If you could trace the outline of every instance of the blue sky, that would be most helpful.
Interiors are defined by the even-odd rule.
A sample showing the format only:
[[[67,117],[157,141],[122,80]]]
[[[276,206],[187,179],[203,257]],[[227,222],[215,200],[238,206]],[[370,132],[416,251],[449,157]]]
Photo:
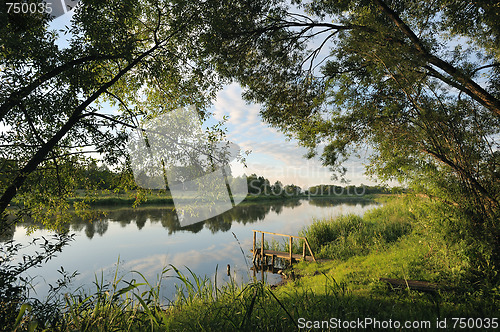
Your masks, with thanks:
[[[223,116],[228,116],[227,126],[229,140],[237,144],[245,151],[252,151],[246,158],[246,167],[238,162],[233,162],[231,166],[234,175],[249,174],[254,173],[268,178],[272,183],[278,180],[285,184],[295,184],[305,189],[310,186],[320,184],[340,184],[339,181],[331,181],[331,173],[327,168],[322,166],[318,159],[304,159],[306,149],[298,145],[296,141],[287,139],[285,135],[272,128],[262,121],[259,115],[260,105],[246,103],[241,97],[242,89],[238,84],[230,84],[219,92],[211,110],[214,114],[215,120],[221,120]],[[365,176],[363,163],[367,160],[353,159],[344,164],[348,170],[346,177],[353,184],[373,185],[378,184]],[[51,25],[55,30],[63,29],[71,24],[71,11],[53,20]],[[64,38],[60,38],[59,45],[65,47]]]
[[[247,104],[241,97],[242,88],[235,83],[226,87],[218,93],[212,109],[215,119],[221,120],[223,116],[227,116],[228,120],[226,124],[229,139],[240,146],[244,150],[251,150],[250,154],[246,159],[246,169],[239,165],[233,165],[233,172],[237,174],[246,173],[247,175],[253,173],[264,176],[272,181],[279,180],[285,184],[295,183],[303,188],[320,183],[324,184],[337,183],[330,180],[331,172],[316,159],[309,160],[303,157],[308,150],[299,146],[295,140],[287,140],[285,135],[263,122],[259,116],[260,106],[255,104]],[[351,159],[346,165],[348,169],[347,178],[353,184],[376,184],[364,175],[363,160]]]

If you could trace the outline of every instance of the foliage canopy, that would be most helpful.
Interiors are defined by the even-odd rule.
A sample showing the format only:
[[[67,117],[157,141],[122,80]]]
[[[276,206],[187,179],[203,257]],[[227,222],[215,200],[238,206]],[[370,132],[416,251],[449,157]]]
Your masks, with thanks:
[[[17,193],[21,194],[26,207],[40,211],[54,209],[62,211],[68,208],[65,202],[79,180],[74,177],[92,161],[84,156],[92,152],[100,154],[109,166],[118,163],[123,156],[127,135],[124,129],[137,127],[141,120],[187,105],[193,105],[203,118],[208,116],[206,109],[220,84],[212,68],[204,61],[199,39],[205,28],[198,13],[203,4],[189,1],[99,1],[87,0],[75,9],[70,26],[58,32],[51,30],[49,15],[7,13],[6,5],[2,4],[0,35],[0,80],[0,118],[3,128],[0,138],[1,182],[0,212],[4,211]],[[62,32],[68,37],[61,47]],[[117,112],[109,114],[109,106]]]
[[[228,13],[232,24],[223,26],[211,24],[218,51],[213,57],[221,73],[238,80],[245,89],[244,96],[250,101],[262,104],[262,116],[267,122],[293,137],[310,150],[309,156],[320,154],[323,162],[339,175],[345,174],[343,163],[351,154],[369,154],[368,172],[385,180],[396,179],[450,206],[450,235],[457,240],[466,240],[485,261],[500,261],[500,232],[497,224],[500,216],[500,156],[498,141],[500,125],[500,4],[489,1],[440,0],[429,2],[406,0],[363,0],[307,1],[292,1],[293,9],[279,1],[252,1],[252,10],[244,14]],[[219,9],[222,13],[227,6],[221,3]]]
[[[500,262],[500,235],[497,222],[500,218],[500,155],[498,148],[500,109],[500,8],[498,3],[484,0],[438,0],[424,3],[412,0],[347,0],[313,1],[248,0],[195,2],[179,0],[102,1],[86,0],[75,12],[67,48],[57,46],[57,34],[49,29],[47,16],[2,14],[0,62],[2,85],[0,89],[0,119],[5,128],[0,137],[2,165],[0,211],[4,211],[19,190],[27,201],[44,208],[58,205],[74,185],[71,175],[81,159],[80,149],[93,147],[110,162],[116,162],[126,137],[122,128],[136,125],[139,119],[152,117],[183,105],[195,105],[202,115],[220,84],[234,78],[244,87],[247,100],[262,104],[262,118],[310,148],[309,157],[319,153],[324,163],[340,176],[346,173],[342,163],[352,154],[369,153],[371,162],[367,171],[384,179],[397,179],[449,206],[449,233],[457,240],[468,242],[485,262]],[[103,102],[119,109],[118,115],[102,112]]]

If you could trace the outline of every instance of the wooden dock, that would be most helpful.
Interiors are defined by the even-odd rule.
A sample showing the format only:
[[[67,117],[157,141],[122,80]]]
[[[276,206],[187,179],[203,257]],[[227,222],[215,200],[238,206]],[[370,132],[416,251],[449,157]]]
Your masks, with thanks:
[[[271,257],[275,256],[275,258],[280,258],[290,260],[290,255],[288,252],[284,252],[271,250],[264,249],[264,254],[269,257]],[[303,260],[310,261],[315,261],[313,257],[314,256],[304,256],[300,254],[296,254],[292,253],[292,260],[296,261]],[[256,251],[257,251],[257,255],[260,255],[261,248],[257,248]],[[253,250],[249,250],[252,252],[253,254]]]
[[[296,236],[269,232],[254,230],[252,230],[253,234],[253,246],[251,251],[253,255],[253,264],[257,267],[260,262],[261,267],[262,266],[268,265],[268,258],[271,258],[271,265],[274,266],[276,258],[279,258],[289,260],[291,265],[295,261],[303,260],[306,261],[316,261],[316,260],[307,240],[305,237]],[[264,237],[265,234],[287,237],[289,238],[289,250],[290,251],[286,252],[264,249],[265,238]],[[296,254],[292,252],[293,246],[293,239],[303,240],[303,247],[302,254]],[[261,244],[260,248],[256,248],[257,242],[257,233],[261,233]],[[306,248],[309,252],[309,255],[306,255]]]

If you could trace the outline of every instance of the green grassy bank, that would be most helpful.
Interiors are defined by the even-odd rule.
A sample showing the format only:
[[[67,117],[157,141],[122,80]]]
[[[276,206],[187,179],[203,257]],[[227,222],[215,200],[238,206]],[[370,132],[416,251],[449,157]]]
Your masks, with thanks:
[[[470,271],[470,263],[464,254],[466,250],[460,243],[450,244],[436,231],[434,206],[426,200],[406,197],[382,197],[384,205],[360,217],[344,216],[331,220],[316,220],[313,225],[303,231],[317,256],[323,259],[320,263],[300,263],[293,266],[295,279],[274,289],[257,281],[244,286],[226,285],[218,288],[207,278],[177,272],[177,278],[182,281],[184,292],[179,292],[179,296],[166,307],[158,295],[159,284],[146,284],[144,280],[130,281],[120,288],[116,281],[106,286],[99,284],[94,294],[67,294],[56,319],[50,323],[39,316],[38,327],[46,326],[56,330],[129,331],[281,331],[302,329],[335,330],[339,327],[348,327],[339,330],[360,330],[360,324],[363,330],[457,330],[462,325],[462,330],[469,330],[482,324],[478,330],[494,330],[494,326],[499,324],[500,293],[497,285],[487,278],[478,279]],[[410,289],[392,290],[378,280],[382,277],[431,281],[439,286],[438,291],[431,293],[422,293]],[[30,314],[19,320],[20,326],[27,326],[36,319],[34,312]],[[148,290],[139,291],[140,284]]]
[[[68,199],[70,203],[79,202],[84,202],[91,206],[108,206],[112,205],[129,206],[133,206],[136,201],[139,192],[134,191],[118,193],[102,191],[90,196],[86,196],[82,193],[78,194]],[[326,198],[333,199],[344,202],[349,202],[370,201],[377,195],[365,195],[361,196],[353,195],[308,195],[304,194],[300,195],[254,195],[250,194],[245,197],[244,202],[266,202],[279,201],[291,199],[319,199]],[[140,194],[140,205],[173,205],[174,203],[171,195],[163,193],[148,193],[146,194]]]

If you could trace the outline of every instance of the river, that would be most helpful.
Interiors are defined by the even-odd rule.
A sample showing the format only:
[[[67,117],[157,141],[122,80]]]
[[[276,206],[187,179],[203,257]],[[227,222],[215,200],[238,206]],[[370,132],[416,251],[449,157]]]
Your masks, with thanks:
[[[180,229],[172,206],[157,207],[149,206],[132,209],[112,207],[100,208],[106,211],[106,215],[90,223],[75,218],[69,226],[70,233],[75,233],[75,240],[53,259],[39,268],[31,269],[32,284],[38,298],[44,298],[48,290],[48,284],[53,284],[61,276],[57,271],[62,266],[67,272],[78,271],[78,275],[72,280],[71,289],[80,288],[93,290],[92,284],[97,278],[108,282],[113,280],[115,271],[126,280],[139,277],[129,271],[140,271],[151,283],[155,283],[160,272],[171,264],[187,275],[187,267],[197,275],[206,276],[214,282],[216,269],[218,265],[217,281],[219,285],[231,280],[241,283],[248,281],[251,275],[248,265],[251,265],[252,229],[294,235],[298,235],[301,230],[318,219],[333,217],[343,214],[354,214],[361,215],[377,206],[376,203],[362,199],[342,200],[331,198],[313,198],[309,199],[290,199],[282,201],[243,203],[223,214],[208,220]],[[11,238],[26,245],[33,237],[50,236],[51,232],[40,228],[27,236],[26,231],[27,225],[17,225]],[[174,298],[176,278],[169,278],[162,282],[161,295],[167,299]],[[280,277],[266,273],[267,282],[276,282]],[[231,267],[231,277],[227,276],[226,267],[229,263]],[[284,238],[276,237],[275,240],[283,242]]]

